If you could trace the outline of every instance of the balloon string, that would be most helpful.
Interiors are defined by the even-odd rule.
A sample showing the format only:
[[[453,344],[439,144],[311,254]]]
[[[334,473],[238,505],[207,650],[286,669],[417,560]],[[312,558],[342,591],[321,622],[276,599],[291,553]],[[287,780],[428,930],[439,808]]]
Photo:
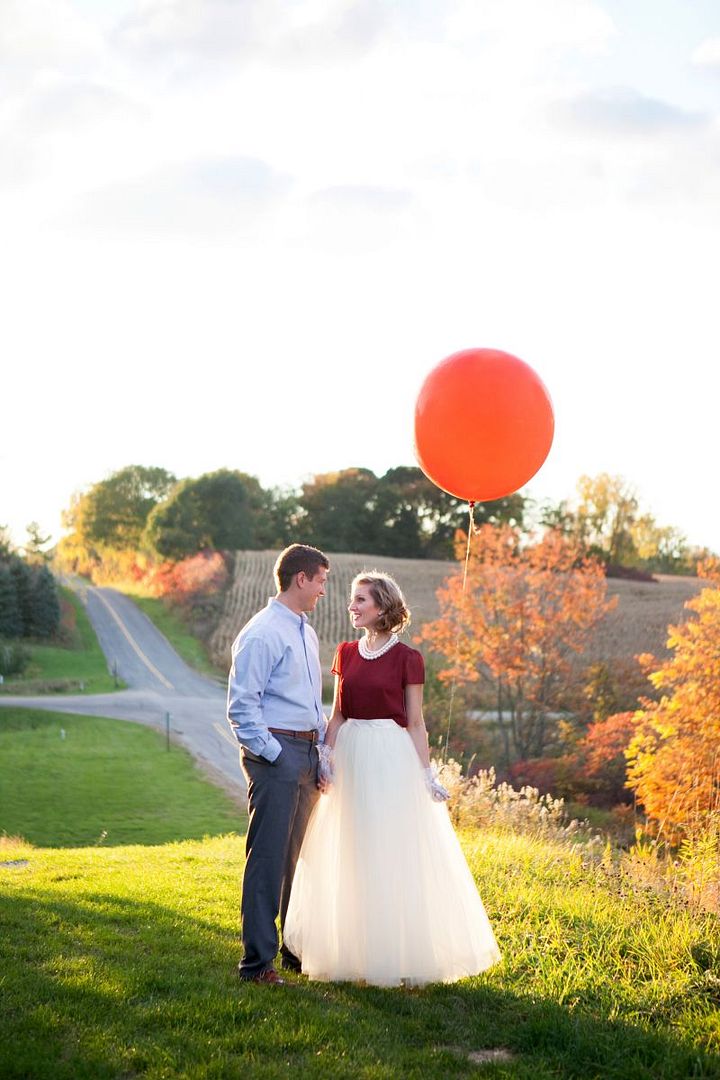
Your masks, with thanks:
[[[457,682],[457,670],[459,662],[459,650],[461,630],[459,620],[456,631],[454,650],[453,676],[451,686],[443,761],[447,762],[449,744],[449,740]],[[469,501],[469,518],[466,549],[462,585],[462,598],[465,596],[469,562],[471,550],[471,539],[475,530],[474,515],[475,501]]]

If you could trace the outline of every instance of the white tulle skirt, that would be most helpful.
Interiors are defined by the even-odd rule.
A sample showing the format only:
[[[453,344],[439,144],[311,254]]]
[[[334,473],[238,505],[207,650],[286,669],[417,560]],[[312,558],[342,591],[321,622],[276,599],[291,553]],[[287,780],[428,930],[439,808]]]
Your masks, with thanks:
[[[426,789],[420,760],[408,733],[391,720],[347,720],[340,728],[335,748],[335,781],[329,793],[319,800],[308,826],[297,866],[284,928],[284,943],[301,959],[303,972],[314,980],[356,980],[379,986],[418,985],[433,982],[451,982],[483,971],[501,958],[493,932],[444,804],[433,802]]]

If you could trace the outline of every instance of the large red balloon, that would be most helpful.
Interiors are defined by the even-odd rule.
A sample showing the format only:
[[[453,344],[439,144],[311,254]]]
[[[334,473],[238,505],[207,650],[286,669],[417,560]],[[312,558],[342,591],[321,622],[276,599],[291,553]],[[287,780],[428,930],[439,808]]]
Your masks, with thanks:
[[[468,349],[454,354],[439,363],[427,376],[418,396],[415,412],[415,453],[420,466],[429,479],[447,492],[464,500],[478,502],[498,499],[517,491],[538,471],[548,454],[554,434],[554,417],[549,395],[543,383],[530,366],[513,355],[494,349]]]

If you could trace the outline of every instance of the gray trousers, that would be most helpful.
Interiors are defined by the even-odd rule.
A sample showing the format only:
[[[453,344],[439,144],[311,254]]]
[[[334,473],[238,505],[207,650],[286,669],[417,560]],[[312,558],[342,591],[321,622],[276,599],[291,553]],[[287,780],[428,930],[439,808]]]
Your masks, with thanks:
[[[282,745],[282,752],[272,764],[242,748],[241,761],[248,785],[249,826],[246,845],[246,857],[241,904],[243,955],[239,968],[241,977],[251,978],[273,965],[278,949],[276,920],[279,913],[281,929],[284,925],[295,866],[311,812],[319,796],[317,785],[318,758],[316,746],[308,740],[275,734]],[[281,955],[291,963],[298,960],[283,946]]]

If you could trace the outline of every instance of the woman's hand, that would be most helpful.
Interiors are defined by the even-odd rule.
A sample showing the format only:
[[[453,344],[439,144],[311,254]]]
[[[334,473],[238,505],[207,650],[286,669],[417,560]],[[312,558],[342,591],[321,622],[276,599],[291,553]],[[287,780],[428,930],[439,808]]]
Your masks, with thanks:
[[[334,752],[332,747],[326,743],[322,743],[317,746],[319,759],[318,778],[318,787],[322,793],[327,793],[334,780]]]
[[[441,784],[433,767],[429,765],[424,771],[424,775],[426,787],[433,800],[437,802],[442,802],[447,801],[450,797],[449,791]]]

